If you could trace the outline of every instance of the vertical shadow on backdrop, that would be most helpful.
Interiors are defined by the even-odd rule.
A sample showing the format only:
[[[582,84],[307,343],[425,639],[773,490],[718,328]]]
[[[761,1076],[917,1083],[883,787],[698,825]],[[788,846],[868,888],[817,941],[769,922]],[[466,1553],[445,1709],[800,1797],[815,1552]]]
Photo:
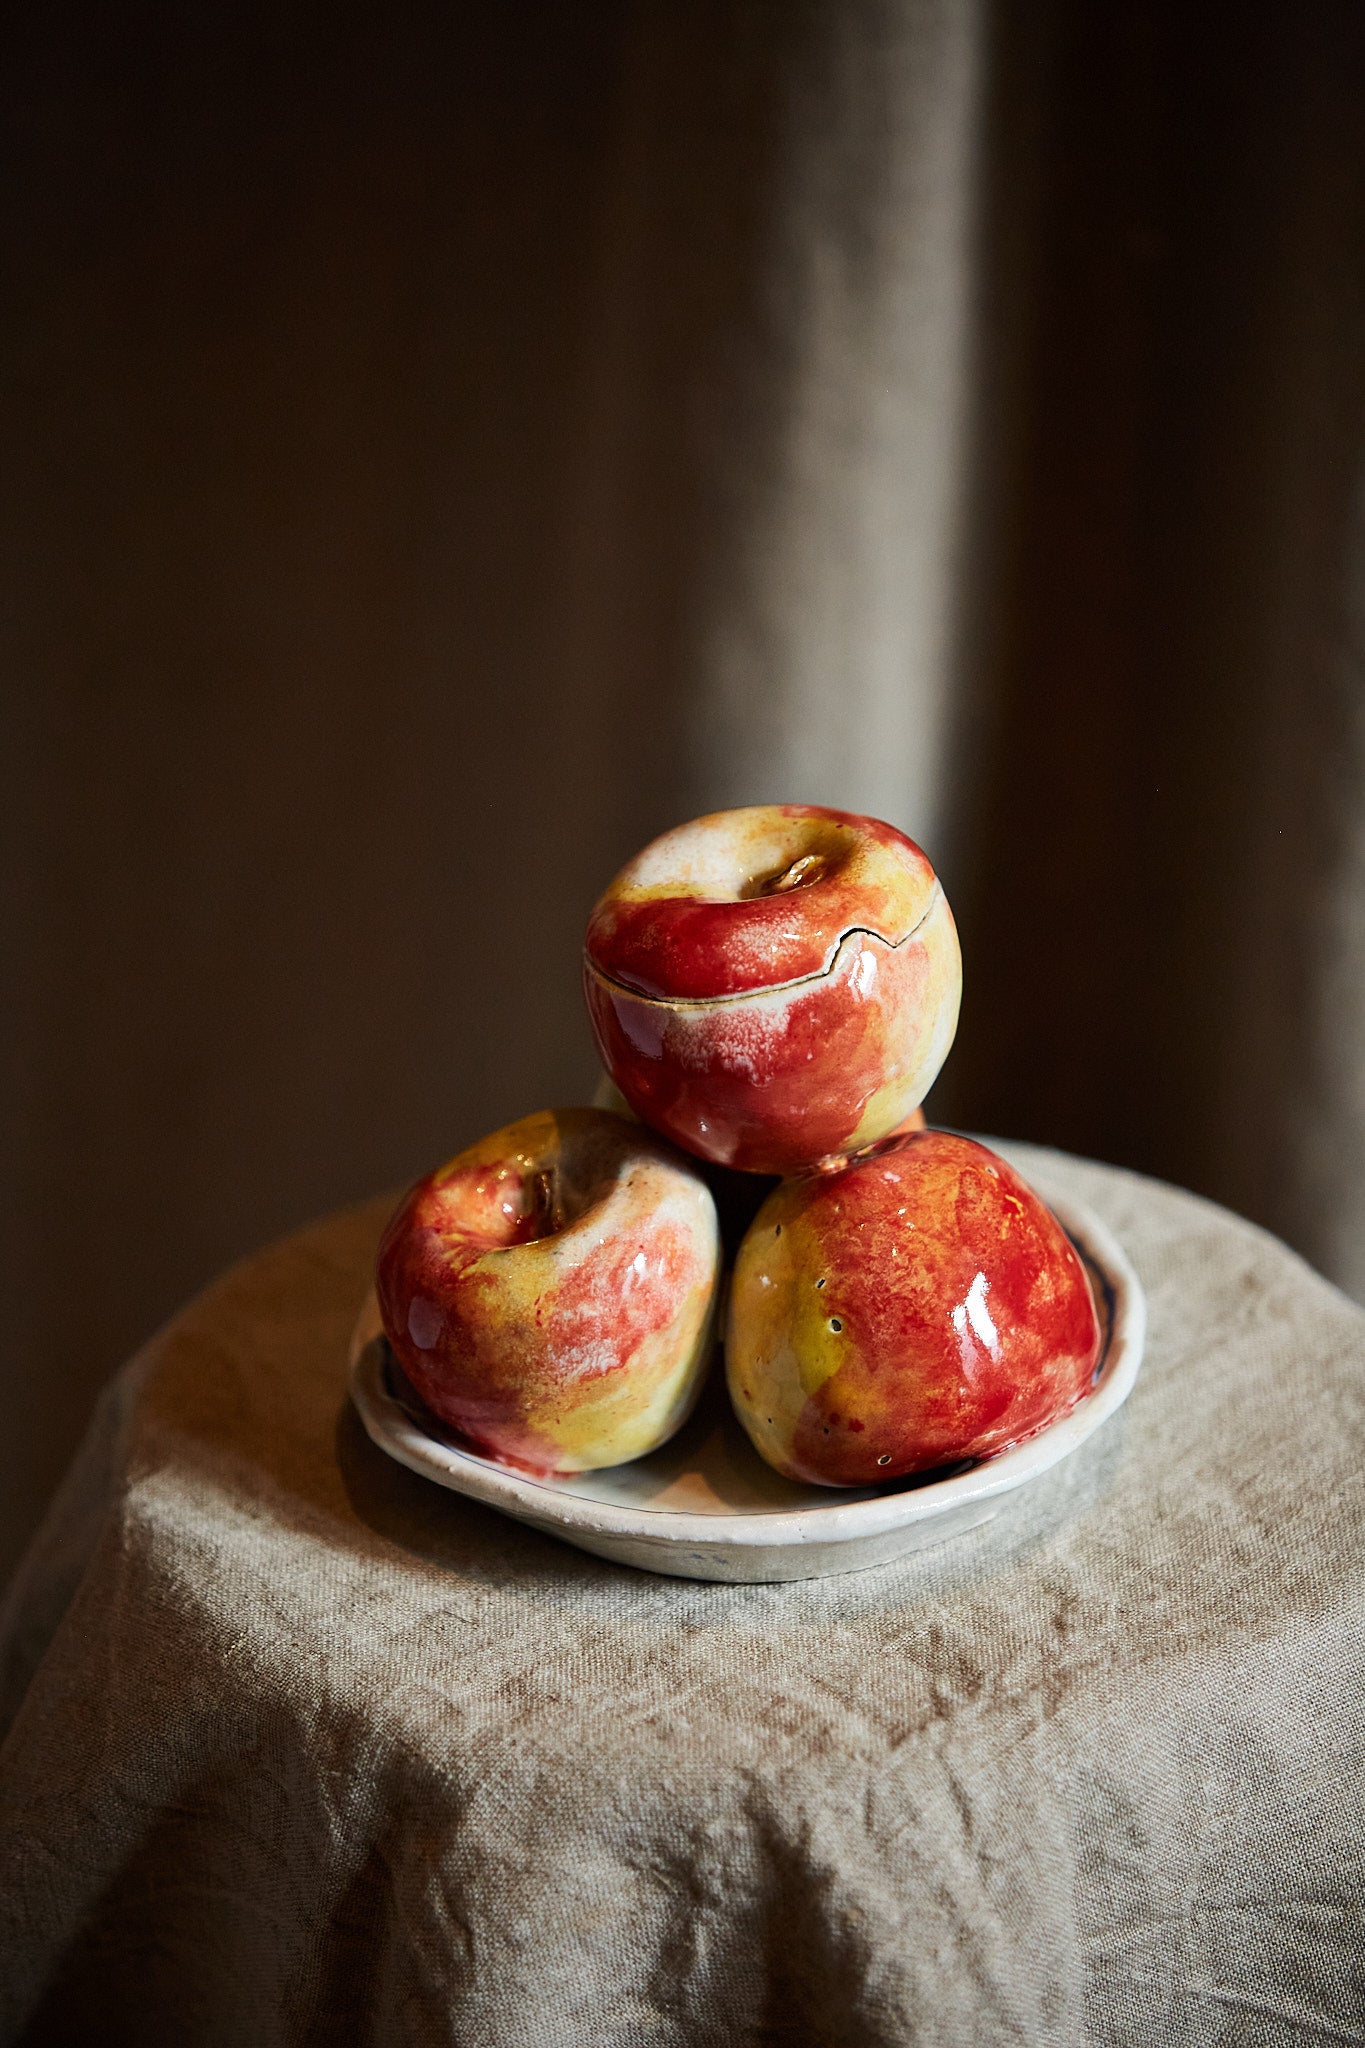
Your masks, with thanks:
[[[1,1573],[66,1457],[99,1382],[177,1303],[229,1260],[304,1217],[411,1174],[506,1115],[592,1086],[577,985],[579,928],[600,878],[591,825],[612,804],[612,777],[562,703],[558,604],[575,398],[590,317],[583,282],[609,142],[625,9],[314,6],[102,10],[80,0],[70,8],[12,10],[0,30],[11,155],[0,211],[7,260],[4,362],[22,398],[6,421],[6,659],[29,683],[8,762],[21,972],[0,1052],[17,1124],[5,1161],[14,1225],[0,1234],[8,1317]],[[79,1284],[71,1283],[71,1190],[102,1190],[82,1213]]]
[[[733,0],[707,0],[687,11],[637,8],[627,24],[610,171],[604,185],[591,294],[593,313],[576,429],[575,496],[567,544],[561,686],[574,718],[591,731],[614,796],[609,815],[597,823],[602,882],[643,843],[694,810],[718,807],[717,776],[699,781],[695,722],[718,595],[752,516],[751,497],[772,462],[783,428],[779,380],[755,372],[767,367],[762,302],[780,182],[786,76],[809,33],[808,12],[738,7]]]
[[[1322,642],[1338,611],[1353,463],[1359,460],[1365,384],[1348,343],[1359,331],[1360,153],[1357,140],[1365,17],[1339,6],[1293,22],[1273,9],[1081,9],[1053,9],[1029,282],[1018,444],[998,562],[999,623],[983,659],[984,746],[957,893],[968,972],[962,1031],[934,1108],[956,1124],[1018,1132],[1180,1180],[1292,1233],[1304,1221],[1284,1180],[1288,1109],[1306,1024],[1302,953],[1303,897],[1326,880],[1312,788],[1290,774],[1294,732],[1323,712]]]

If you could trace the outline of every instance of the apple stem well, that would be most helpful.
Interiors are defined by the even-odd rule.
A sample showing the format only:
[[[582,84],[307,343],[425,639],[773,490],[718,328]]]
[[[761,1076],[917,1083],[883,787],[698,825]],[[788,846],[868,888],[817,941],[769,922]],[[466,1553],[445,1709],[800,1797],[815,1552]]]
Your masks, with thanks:
[[[553,1235],[563,1228],[565,1220],[563,1204],[554,1168],[543,1168],[528,1178],[527,1193],[526,1226],[529,1241]]]
[[[808,853],[795,859],[779,872],[765,876],[754,882],[746,893],[752,897],[769,896],[786,893],[816,883],[824,877],[830,866],[828,858],[820,853]]]
[[[438,1193],[439,1206],[447,1228],[466,1243],[488,1249],[507,1248],[530,1243],[561,1231],[569,1220],[564,1192],[553,1169],[528,1168],[525,1162],[508,1160],[456,1171],[443,1177]]]

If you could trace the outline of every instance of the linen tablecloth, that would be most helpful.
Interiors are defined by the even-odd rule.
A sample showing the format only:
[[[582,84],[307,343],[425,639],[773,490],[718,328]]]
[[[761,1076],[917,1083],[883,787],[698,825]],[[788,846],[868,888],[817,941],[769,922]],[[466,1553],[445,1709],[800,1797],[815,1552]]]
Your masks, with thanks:
[[[2,1637],[9,1732],[0,1756],[0,1944],[4,2040],[67,2044],[461,2043],[461,2048],[706,2048],[706,2044],[1317,2043],[1365,2040],[1365,1315],[1270,1237],[1189,1195],[1109,1168],[1008,1147],[1109,1220],[1150,1290],[1149,1357],[1126,1411],[987,1528],[900,1565],[826,1581],[749,1588],[671,1581],[593,1559],[427,1484],[372,1448],[345,1402],[345,1351],[386,1204],[338,1215],[237,1268],[182,1313],[117,1380],[13,1592]]]

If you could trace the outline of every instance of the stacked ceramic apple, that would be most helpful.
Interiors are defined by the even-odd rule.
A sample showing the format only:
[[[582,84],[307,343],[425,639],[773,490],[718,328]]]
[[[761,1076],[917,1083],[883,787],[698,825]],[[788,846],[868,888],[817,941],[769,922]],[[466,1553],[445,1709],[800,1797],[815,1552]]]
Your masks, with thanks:
[[[735,1410],[761,1456],[791,1479],[857,1488],[996,1454],[1053,1423],[1091,1387],[1100,1342],[1095,1306],[1079,1257],[1049,1211],[1007,1163],[974,1140],[925,1128],[919,1106],[949,1052],[962,986],[957,932],[941,886],[922,850],[890,825],[850,813],[791,804],[713,814],[661,836],[623,869],[594,908],[586,933],[584,985],[592,1028],[619,1107],[539,1112],[485,1138],[421,1181],[400,1204],[379,1248],[377,1288],[387,1338],[403,1371],[441,1425],[483,1455],[534,1472],[572,1472],[637,1459],[667,1441],[692,1410],[723,1328],[726,1379]]]

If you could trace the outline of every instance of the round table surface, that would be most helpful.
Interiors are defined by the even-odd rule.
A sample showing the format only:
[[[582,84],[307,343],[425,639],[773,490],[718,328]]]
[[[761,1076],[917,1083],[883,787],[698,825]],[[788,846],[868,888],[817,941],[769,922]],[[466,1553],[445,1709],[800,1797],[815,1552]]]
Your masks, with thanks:
[[[337,1215],[240,1265],[193,1303],[117,1378],[11,1594],[0,1633],[7,1731],[0,1764],[0,2038],[35,2042],[600,2044],[881,2043],[1281,2043],[1365,2039],[1365,1314],[1265,1233],[1181,1191],[1088,1162],[1002,1145],[1099,1211],[1131,1255],[1149,1293],[1148,1359],[1128,1405],[1079,1456],[1026,1490],[1013,1513],[938,1548],[863,1574],[784,1585],[734,1586],[665,1579],[593,1558],[408,1473],[370,1445],[345,1397],[347,1343],[388,1204]]]

